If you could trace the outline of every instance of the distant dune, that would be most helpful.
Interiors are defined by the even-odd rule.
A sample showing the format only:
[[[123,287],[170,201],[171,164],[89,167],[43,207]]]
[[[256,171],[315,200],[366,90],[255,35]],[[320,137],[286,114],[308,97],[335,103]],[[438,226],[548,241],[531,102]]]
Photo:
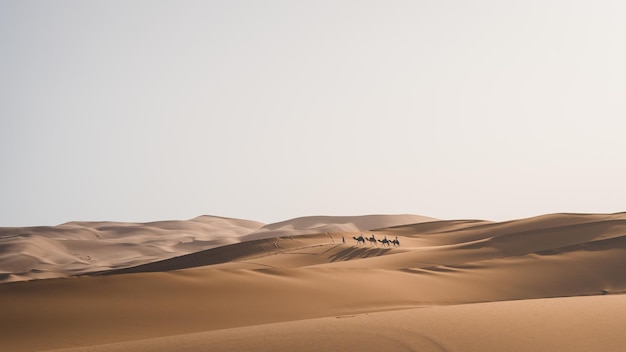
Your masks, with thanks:
[[[186,221],[164,221],[144,223],[96,222],[69,222],[61,225],[48,227],[0,228],[0,282],[15,281],[72,276],[109,269],[131,266],[237,242],[241,241],[240,237],[260,228],[265,225],[254,221],[207,216],[202,216]]]
[[[7,351],[36,351],[69,348],[73,351],[292,351],[342,350],[491,351],[622,351],[626,341],[621,329],[626,320],[622,313],[626,307],[626,214],[553,214],[504,222],[477,220],[441,220],[415,215],[378,215],[347,217],[305,217],[267,225],[250,221],[211,217],[143,224],[105,223],[70,223],[50,228],[0,229],[0,265],[7,281],[32,280],[0,284],[0,310],[8,319],[0,320],[0,343]],[[57,275],[72,278],[33,280]],[[373,241],[356,241],[361,236]]]
[[[303,217],[267,225],[243,237],[242,240],[251,240],[274,237],[289,236],[334,232],[356,232],[409,224],[419,223],[437,220],[433,218],[416,215],[369,215],[365,216],[321,216]]]

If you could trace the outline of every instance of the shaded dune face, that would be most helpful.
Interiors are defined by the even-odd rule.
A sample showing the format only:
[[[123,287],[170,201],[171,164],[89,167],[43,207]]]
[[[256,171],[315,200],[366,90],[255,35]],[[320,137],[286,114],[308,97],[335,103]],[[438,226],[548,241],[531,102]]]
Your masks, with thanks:
[[[248,234],[293,228],[296,235],[249,240],[124,268],[103,271],[72,279],[37,280],[0,285],[0,310],[13,319],[0,321],[0,337],[13,350],[37,350],[118,342],[233,328],[233,335],[212,335],[211,341],[222,341],[221,350],[228,350],[229,336],[241,336],[239,345],[251,347],[263,339],[255,329],[237,330],[246,327],[328,317],[339,317],[420,307],[454,306],[471,303],[581,296],[612,296],[626,292],[626,213],[613,214],[555,214],[498,223],[478,220],[433,220],[382,227],[375,221],[368,224],[371,228],[352,231],[345,218],[340,219],[343,231],[300,234],[300,230],[327,229],[333,224],[321,224],[319,219],[302,219],[252,229]],[[427,350],[451,350],[441,339],[459,337],[463,327],[458,330],[423,334],[424,328],[408,331],[416,338],[412,340],[397,333],[378,334],[388,344],[364,343],[364,351],[394,346]],[[375,241],[357,242],[354,238],[361,237],[399,239],[399,247]],[[338,336],[324,329],[320,334],[337,343],[356,339],[356,335]],[[364,322],[360,319],[336,327],[341,331],[347,331]],[[366,325],[385,330],[384,320],[369,321]],[[407,324],[421,319],[419,309],[409,314]],[[441,322],[461,316],[442,314]],[[38,331],[38,339],[28,339],[29,331]],[[275,341],[278,350],[289,350],[288,346]],[[481,346],[486,350],[499,350],[502,346]],[[529,346],[520,342],[517,352]],[[530,320],[519,323],[530,329]],[[126,344],[121,350],[133,350]]]

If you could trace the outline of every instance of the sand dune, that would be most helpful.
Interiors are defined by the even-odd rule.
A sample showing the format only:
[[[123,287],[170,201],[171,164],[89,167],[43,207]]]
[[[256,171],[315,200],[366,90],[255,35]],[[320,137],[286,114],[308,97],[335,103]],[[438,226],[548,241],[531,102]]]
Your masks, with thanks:
[[[165,221],[145,223],[95,222],[71,222],[56,226],[44,227],[0,228],[0,282],[16,281],[69,276],[116,268],[131,266],[202,250],[240,241],[240,237],[262,227],[264,224],[252,221],[208,216],[202,216],[186,221]]]
[[[221,330],[74,349],[63,351],[106,352],[118,351],[135,352],[154,352],[178,350],[191,351],[264,351],[409,351],[432,352],[457,351],[471,352],[498,351],[553,351],[584,352],[597,350],[618,352],[623,350],[626,340],[622,327],[625,320],[622,313],[626,308],[626,295],[613,296],[579,297],[515,301],[424,308],[349,315],[253,326]]]
[[[368,215],[351,217],[320,216],[299,218],[268,225],[253,221],[209,216],[202,216],[186,221],[164,221],[145,223],[96,222],[69,222],[55,227],[0,228],[0,282],[18,281],[72,276],[136,266],[224,245],[257,239],[323,233],[331,231],[363,231],[373,228],[435,220],[431,218],[415,215]]]
[[[7,318],[0,322],[0,339],[8,351],[28,351],[80,347],[77,351],[166,351],[174,346],[188,350],[294,350],[366,350],[476,351],[493,350],[526,351],[530,350],[577,351],[596,349],[619,351],[626,341],[619,329],[626,321],[618,312],[623,311],[626,294],[626,214],[554,214],[500,223],[476,220],[440,220],[407,217],[408,223],[380,227],[381,220],[365,225],[358,219],[341,218],[337,227],[346,231],[300,234],[314,228],[331,229],[333,219],[303,218],[254,229],[238,238],[292,228],[294,235],[246,240],[179,256],[77,278],[8,283],[0,285],[0,309]],[[362,244],[352,239],[360,235],[399,239],[400,246],[383,246],[381,242]],[[49,247],[61,256],[64,250]]]
[[[303,217],[267,225],[243,237],[243,240],[250,240],[286,236],[296,236],[309,234],[347,232],[356,232],[402,225],[427,222],[437,220],[433,218],[419,215],[367,215],[365,216],[319,216]]]

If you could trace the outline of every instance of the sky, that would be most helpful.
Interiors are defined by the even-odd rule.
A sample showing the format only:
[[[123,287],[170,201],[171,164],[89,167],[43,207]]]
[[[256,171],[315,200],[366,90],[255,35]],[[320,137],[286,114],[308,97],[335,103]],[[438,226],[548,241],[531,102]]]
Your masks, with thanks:
[[[478,1],[324,0],[302,1],[191,1],[187,0],[27,1],[0,0],[0,226],[54,225],[73,220],[146,221],[191,218],[205,214],[254,220],[269,223],[307,215],[417,214],[444,219],[478,218],[500,221],[557,212],[607,213],[626,211],[626,1],[578,0]]]

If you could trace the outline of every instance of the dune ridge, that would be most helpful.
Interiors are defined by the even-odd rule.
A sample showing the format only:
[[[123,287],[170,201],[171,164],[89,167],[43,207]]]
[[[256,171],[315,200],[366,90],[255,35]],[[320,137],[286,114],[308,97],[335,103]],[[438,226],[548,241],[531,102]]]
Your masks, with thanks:
[[[626,214],[553,214],[503,222],[476,220],[442,220],[419,218],[417,223],[391,224],[353,231],[348,218],[340,218],[340,231],[306,234],[311,229],[326,230],[333,224],[316,218],[266,225],[250,231],[248,240],[128,267],[105,271],[71,279],[54,279],[0,284],[0,310],[12,318],[0,322],[0,339],[9,350],[18,351],[71,348],[75,351],[165,351],[170,346],[186,346],[189,351],[222,350],[311,350],[322,347],[314,342],[323,337],[327,347],[321,350],[346,349],[379,350],[387,348],[430,351],[528,350],[581,351],[585,347],[619,352],[626,341],[617,327],[626,323],[626,317],[616,313],[624,307],[626,294]],[[361,235],[379,240],[399,238],[400,246],[385,245],[379,241],[362,243],[353,239]],[[291,228],[294,235],[254,238],[255,235]],[[308,331],[314,332],[310,339],[298,338]],[[371,328],[372,334],[349,332]],[[38,339],[28,339],[30,331],[37,331]],[[534,336],[535,343],[529,343],[524,336]],[[596,341],[593,336],[602,336],[608,340]],[[549,331],[557,331],[563,335],[553,336]]]

